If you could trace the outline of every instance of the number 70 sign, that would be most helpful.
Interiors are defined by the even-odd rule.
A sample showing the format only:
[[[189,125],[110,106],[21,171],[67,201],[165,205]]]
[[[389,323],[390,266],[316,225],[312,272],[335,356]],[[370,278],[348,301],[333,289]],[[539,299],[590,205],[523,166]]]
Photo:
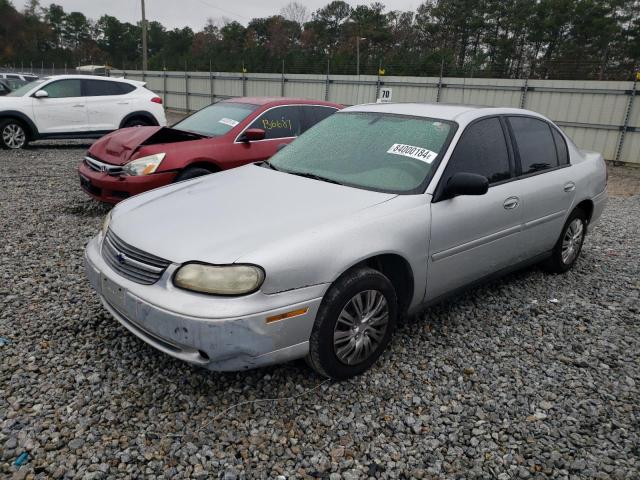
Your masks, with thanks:
[[[377,100],[377,103],[381,103],[390,102],[392,98],[392,89],[390,88],[380,88],[379,97]]]

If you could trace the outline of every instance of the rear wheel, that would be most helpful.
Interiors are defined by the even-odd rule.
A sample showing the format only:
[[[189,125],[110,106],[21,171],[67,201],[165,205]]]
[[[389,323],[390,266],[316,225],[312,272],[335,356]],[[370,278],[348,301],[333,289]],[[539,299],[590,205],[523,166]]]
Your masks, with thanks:
[[[213,173],[213,172],[205,168],[201,167],[188,167],[179,173],[179,174],[174,181],[177,182],[191,179],[206,175]]]
[[[137,117],[127,121],[123,126],[123,128],[126,128],[140,126],[148,126],[152,125],[149,121],[143,118]]]
[[[19,149],[27,145],[28,139],[27,132],[24,126],[20,121],[12,119],[8,119],[0,122],[0,143],[3,149]]]
[[[380,356],[390,341],[395,327],[398,311],[396,293],[389,279],[378,271],[368,268],[358,268],[346,273],[331,286],[322,302],[310,337],[308,362],[319,374],[335,379],[346,379],[367,371]]]
[[[564,273],[573,267],[577,260],[580,254],[586,233],[587,222],[587,218],[586,214],[583,210],[578,208],[572,212],[564,226],[561,235],[553,249],[551,257],[543,263],[543,267],[548,271],[554,273]]]

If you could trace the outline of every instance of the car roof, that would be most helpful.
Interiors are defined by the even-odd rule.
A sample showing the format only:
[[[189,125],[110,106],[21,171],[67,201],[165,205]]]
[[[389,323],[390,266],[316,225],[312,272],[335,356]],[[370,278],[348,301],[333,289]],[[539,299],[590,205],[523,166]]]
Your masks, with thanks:
[[[370,112],[385,113],[442,119],[462,123],[467,123],[475,119],[491,115],[507,114],[528,115],[542,118],[546,117],[532,111],[518,108],[494,107],[475,105],[432,103],[373,103],[348,107],[342,112]]]
[[[274,105],[300,104],[327,105],[328,106],[341,107],[341,105],[336,103],[318,100],[296,98],[290,97],[236,97],[224,100],[228,102],[245,103],[263,106],[266,105]]]
[[[145,83],[140,81],[132,80],[119,77],[108,77],[96,75],[78,74],[67,74],[63,75],[50,75],[45,77],[41,77],[41,79],[46,80],[76,79],[106,80],[126,83],[138,86],[141,85],[145,85]]]

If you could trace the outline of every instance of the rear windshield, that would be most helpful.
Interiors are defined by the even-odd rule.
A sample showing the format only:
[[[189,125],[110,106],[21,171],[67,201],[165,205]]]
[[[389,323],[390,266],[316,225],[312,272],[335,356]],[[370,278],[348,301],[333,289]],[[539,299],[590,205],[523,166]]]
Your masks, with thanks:
[[[342,112],[331,116],[306,132],[271,158],[270,164],[277,169],[298,175],[310,175],[346,185],[377,191],[409,194],[423,191],[435,161],[447,145],[452,133],[453,123],[444,120],[377,113],[362,113]]]
[[[259,107],[257,105],[241,103],[225,102],[220,102],[204,108],[174,125],[173,128],[196,133],[208,136],[221,136],[227,133]]]

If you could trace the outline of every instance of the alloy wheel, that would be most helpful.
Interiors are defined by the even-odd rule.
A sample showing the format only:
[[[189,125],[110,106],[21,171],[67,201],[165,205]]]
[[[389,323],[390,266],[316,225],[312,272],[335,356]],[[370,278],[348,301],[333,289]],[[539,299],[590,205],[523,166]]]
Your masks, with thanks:
[[[24,129],[19,125],[14,123],[10,123],[5,126],[2,132],[2,138],[4,143],[8,148],[13,149],[18,149],[24,146],[26,139],[26,135]]]
[[[334,330],[334,351],[338,359],[343,363],[349,365],[355,365],[363,362],[374,354],[384,339],[389,321],[389,308],[386,298],[379,290],[366,290],[358,293],[347,302],[338,317]]]
[[[579,218],[575,218],[569,225],[565,233],[562,243],[562,248],[561,255],[563,263],[567,265],[573,262],[579,253],[582,245],[584,234],[584,226],[583,221]]]

